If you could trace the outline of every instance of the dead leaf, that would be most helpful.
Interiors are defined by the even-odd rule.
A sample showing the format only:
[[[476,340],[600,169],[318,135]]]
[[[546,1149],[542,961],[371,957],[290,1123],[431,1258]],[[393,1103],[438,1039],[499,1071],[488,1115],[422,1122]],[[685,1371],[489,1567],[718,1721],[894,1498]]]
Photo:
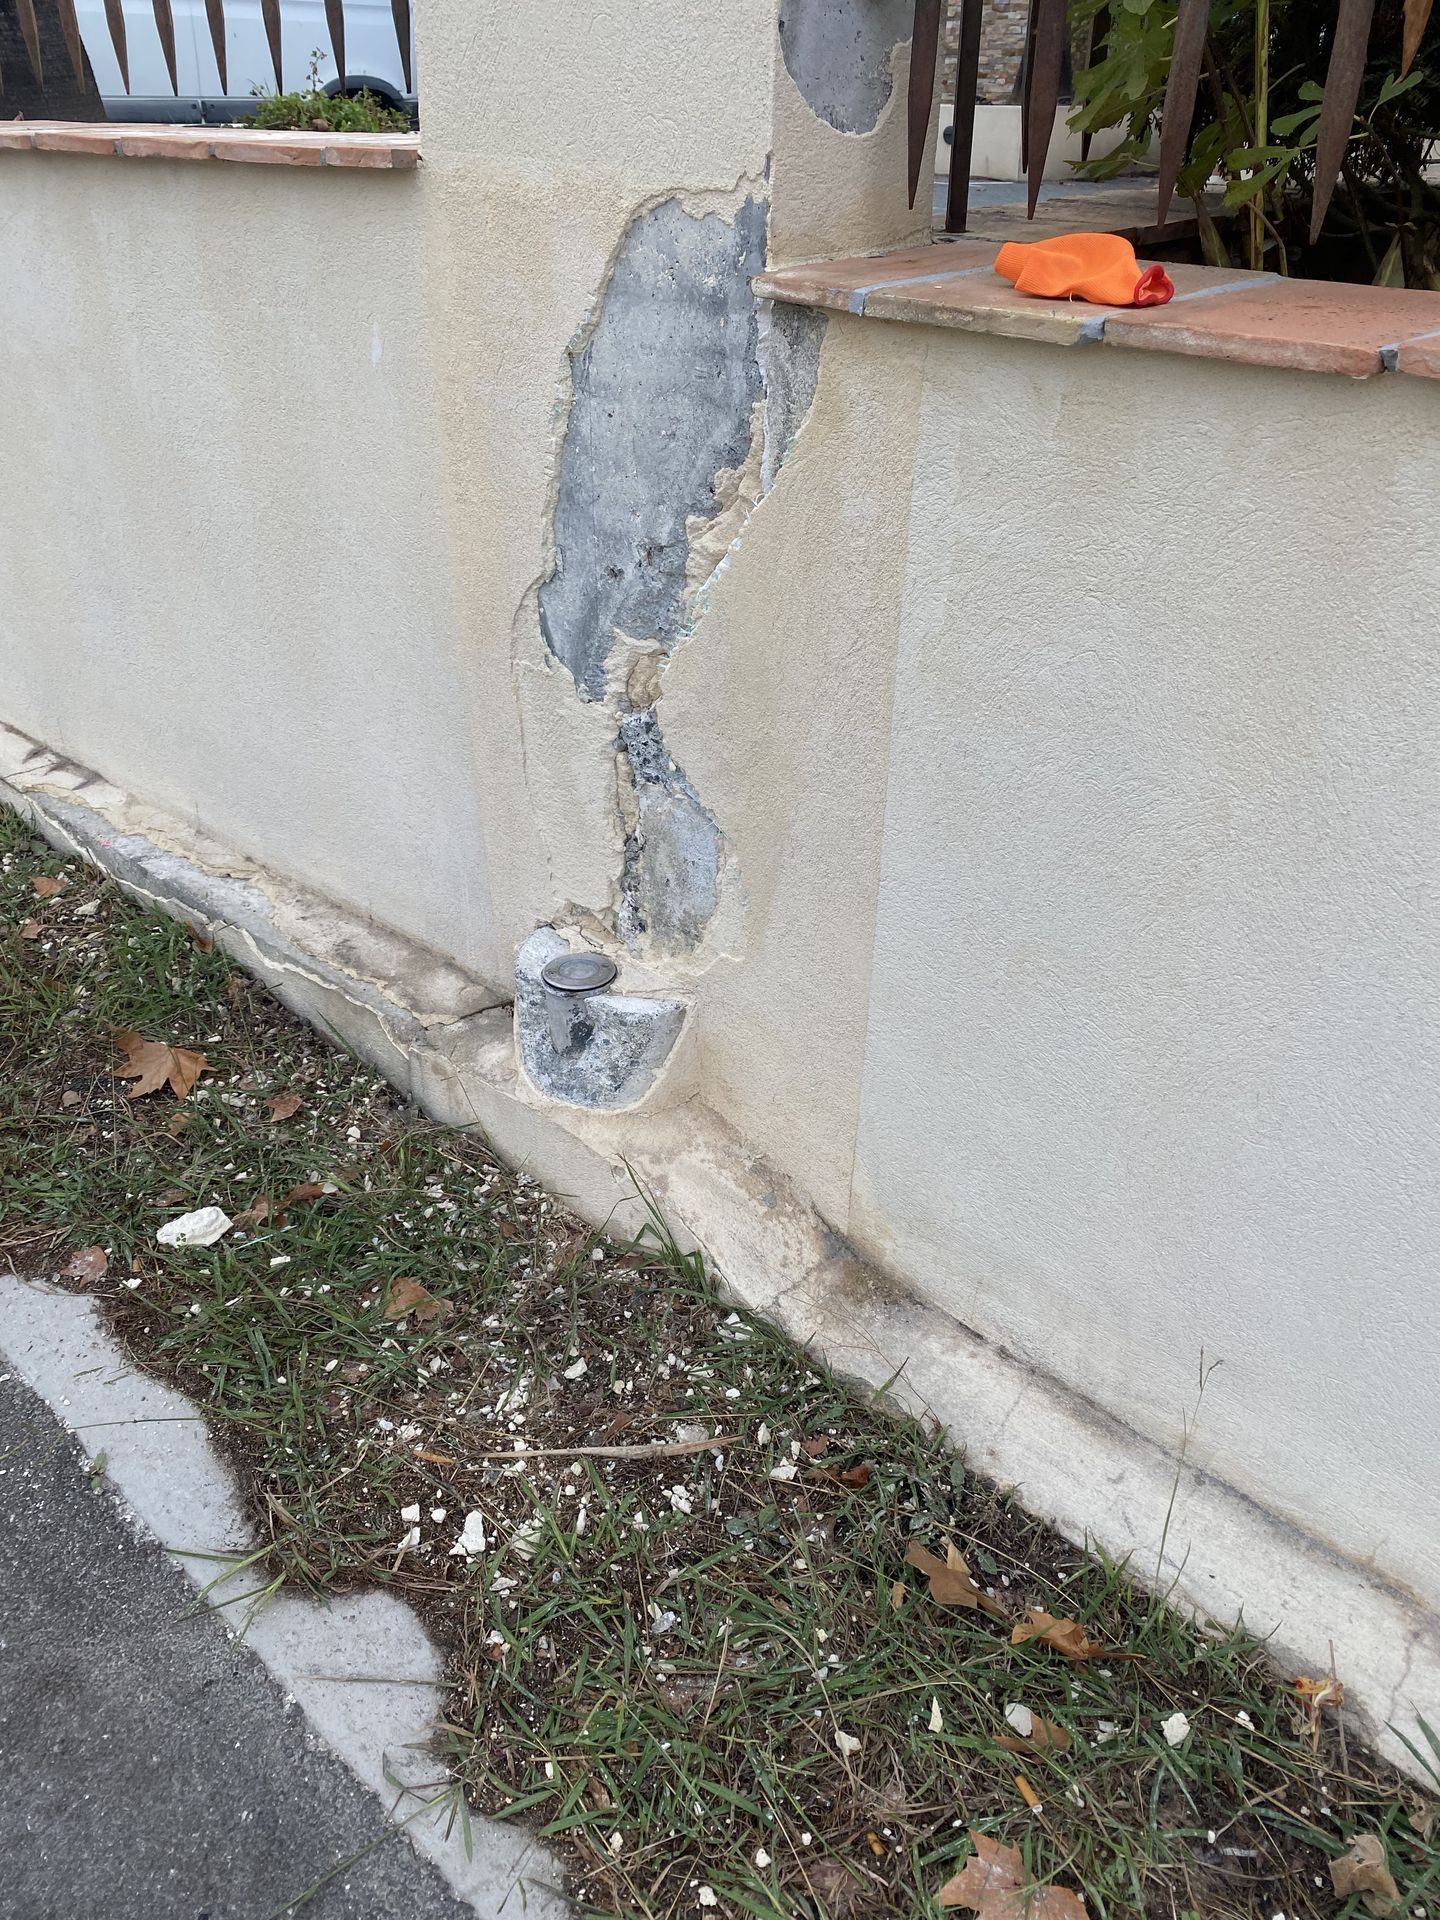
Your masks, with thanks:
[[[283,1224],[292,1206],[314,1203],[325,1197],[324,1184],[317,1182],[307,1182],[295,1186],[272,1208],[272,1216],[277,1224]]]
[[[413,1451],[415,1458],[440,1466],[452,1466],[456,1464],[455,1457],[415,1447]]]
[[[34,941],[40,939],[45,930],[41,922],[32,918],[22,923],[18,930],[19,937],[26,941]]]
[[[61,1109],[72,1109],[82,1104],[82,1096],[72,1089],[68,1089],[61,1095]]]
[[[267,1100],[265,1104],[272,1124],[282,1122],[294,1116],[300,1109],[303,1103],[299,1094],[287,1093]]]
[[[1026,1621],[1018,1624],[1012,1629],[1011,1642],[1017,1645],[1040,1639],[1073,1661],[1085,1661],[1104,1655],[1122,1658],[1102,1643],[1091,1639],[1079,1623],[1065,1619],[1058,1619],[1042,1609],[1031,1608]]]
[[[1411,1826],[1421,1839],[1428,1841],[1437,1832],[1437,1816],[1440,1812],[1435,1803],[1413,1804],[1407,1802],[1407,1812]]]
[[[61,892],[67,883],[65,876],[55,877],[42,875],[32,878],[32,889],[36,896],[43,899],[53,898]]]
[[[235,1215],[232,1220],[232,1228],[247,1232],[251,1231],[268,1220],[271,1212],[271,1202],[268,1196],[259,1195],[250,1207]]]
[[[947,1558],[943,1561],[912,1540],[905,1554],[906,1563],[919,1569],[929,1579],[929,1596],[939,1604],[981,1609],[996,1618],[1005,1617],[998,1603],[977,1586],[963,1558],[951,1543],[947,1542]]]
[[[824,1453],[830,1445],[829,1438],[825,1435],[804,1440],[801,1444],[801,1450],[809,1458],[813,1459]]]
[[[187,931],[196,948],[203,954],[208,954],[214,950],[214,938],[196,926],[187,924]]]
[[[891,1592],[891,1606],[893,1611],[898,1612],[903,1605],[908,1590],[904,1581],[898,1580],[892,1583]]]
[[[165,1132],[173,1138],[177,1138],[190,1121],[191,1115],[177,1110],[166,1123]]]
[[[1343,1706],[1345,1699],[1344,1688],[1333,1673],[1321,1680],[1302,1675],[1295,1680],[1295,1689],[1305,1703],[1306,1721],[1313,1745],[1318,1749],[1321,1726],[1321,1713],[1325,1706]]]
[[[1041,1798],[1026,1777],[1022,1773],[1014,1776],[1016,1789],[1028,1807],[1033,1811],[1039,1809],[1042,1804]]]
[[[997,1736],[996,1744],[1008,1752],[1023,1753],[1067,1750],[1072,1738],[1067,1730],[1037,1713],[1031,1713],[1031,1734],[1023,1737],[1017,1734]]]
[[[205,1055],[195,1051],[145,1039],[127,1029],[115,1029],[115,1042],[127,1056],[126,1064],[116,1070],[116,1078],[135,1080],[129,1096],[135,1100],[155,1092],[168,1083],[177,1100],[184,1101],[209,1064]]]
[[[861,1463],[843,1469],[819,1468],[814,1469],[817,1478],[825,1480],[853,1491],[863,1489],[870,1481],[873,1470],[869,1464]]]
[[[858,1904],[867,1889],[841,1861],[831,1858],[823,1858],[807,1866],[805,1870],[811,1891],[823,1906],[830,1920],[844,1920],[858,1911]]]
[[[1384,1843],[1377,1834],[1364,1834],[1356,1837],[1346,1853],[1330,1861],[1329,1866],[1335,1893],[1342,1898],[1358,1893],[1367,1912],[1375,1916],[1385,1916],[1392,1913],[1400,1901],[1399,1889],[1388,1868]]]
[[[436,1298],[419,1281],[407,1276],[391,1278],[386,1291],[381,1317],[387,1321],[411,1315],[419,1324],[425,1324],[450,1311],[450,1303]]]
[[[98,1246],[90,1246],[81,1249],[74,1254],[62,1271],[65,1276],[76,1280],[86,1285],[98,1284],[107,1274],[108,1258],[105,1248]]]
[[[972,1829],[969,1837],[976,1850],[963,1869],[940,1889],[935,1898],[941,1908],[966,1908],[981,1916],[983,1920],[1089,1920],[1083,1901],[1069,1889],[1032,1884],[1019,1850],[999,1843]]]
[[[156,1205],[162,1208],[172,1208],[184,1202],[187,1197],[185,1190],[175,1187],[169,1187],[160,1191],[156,1197]]]
[[[245,998],[245,986],[243,978],[238,972],[232,972],[226,977],[225,988],[227,1001],[233,1010],[238,1011],[243,1007]]]
[[[1433,0],[1405,0],[1403,26],[1401,77],[1405,77],[1413,64],[1432,11]]]

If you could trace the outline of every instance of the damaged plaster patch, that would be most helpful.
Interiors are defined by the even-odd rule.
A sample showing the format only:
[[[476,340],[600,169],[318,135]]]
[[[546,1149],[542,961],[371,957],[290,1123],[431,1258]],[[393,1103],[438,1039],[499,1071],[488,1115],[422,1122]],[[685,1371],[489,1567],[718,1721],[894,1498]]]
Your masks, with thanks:
[[[762,327],[761,354],[766,388],[762,492],[767,492],[791,451],[814,398],[818,382],[820,356],[829,319],[821,310],[774,302]]]
[[[684,630],[692,532],[726,511],[716,483],[745,468],[752,447],[754,410],[761,397],[756,310],[749,279],[763,269],[766,215],[763,201],[746,198],[731,224],[716,214],[694,215],[672,199],[635,218],[625,236],[603,296],[599,318],[571,362],[572,400],[561,456],[553,523],[554,570],[538,591],[541,629],[550,652],[568,667],[585,699],[604,697],[607,661],[615,631],[668,648]]]
[[[673,954],[690,950],[699,943],[718,905],[723,841],[718,825],[667,751],[654,711],[629,713],[621,720],[619,742],[629,777],[626,812],[627,833],[618,930],[628,945]]]
[[[523,944],[516,961],[515,1025],[521,1060],[528,1078],[542,1093],[571,1105],[612,1112],[638,1103],[649,1092],[675,1046],[685,1019],[684,1003],[674,998],[648,998],[605,990],[586,999],[573,1050],[558,1053],[550,1032],[541,973],[547,961],[576,949],[551,928],[540,928]]]
[[[805,101],[822,121],[844,133],[865,134],[875,129],[892,95],[892,57],[896,46],[912,37],[913,15],[911,0],[784,0],[778,29],[785,65]]]

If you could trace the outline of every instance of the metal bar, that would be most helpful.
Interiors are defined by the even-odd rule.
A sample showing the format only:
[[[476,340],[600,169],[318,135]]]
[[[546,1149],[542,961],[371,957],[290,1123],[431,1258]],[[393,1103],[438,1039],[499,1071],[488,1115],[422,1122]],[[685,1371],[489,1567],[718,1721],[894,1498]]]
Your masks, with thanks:
[[[178,86],[174,24],[171,0],[152,0],[152,9],[173,92],[178,95]]]
[[[391,0],[392,14],[407,92],[413,93],[411,42],[412,38],[410,0]]]
[[[961,20],[945,223],[946,232],[966,232],[968,218],[968,197],[971,177],[983,0],[961,0]]]
[[[346,77],[344,0],[325,0],[325,15],[331,39],[337,82],[343,87]]]
[[[127,42],[122,0],[103,0],[107,25],[126,93],[130,93]]]
[[[1028,125],[1028,149],[1026,157],[1028,216],[1033,218],[1043,178],[1058,105],[1064,59],[1068,0],[1034,0],[1035,27],[1034,60],[1027,77]]]
[[[74,0],[57,0],[57,10],[70,64],[76,81],[82,88],[85,84],[85,59],[75,7]]]
[[[43,87],[44,80],[43,63],[34,0],[17,0],[19,23],[29,62],[37,84]]]
[[[1109,5],[1101,5],[1091,17],[1087,26],[1085,56],[1085,70],[1102,63],[1106,57],[1106,44],[1111,25]],[[1088,160],[1093,138],[1093,133],[1087,130],[1082,133],[1081,140],[1082,161]]]
[[[1030,77],[1034,64],[1037,12],[1040,0],[1030,0],[1027,15],[1025,37],[1017,83],[1021,110],[1021,140],[1020,163],[1022,175],[1028,172],[1030,108]]]
[[[212,45],[214,51],[222,94],[228,91],[226,42],[227,31],[223,0],[205,0],[206,11]]]
[[[1364,70],[1375,0],[1340,0],[1316,143],[1315,186],[1310,233],[1311,245],[1317,240],[1336,185],[1349,140]]]
[[[933,106],[942,12],[942,0],[915,0],[908,91],[908,163],[909,207],[914,208]]]
[[[1163,223],[1168,213],[1188,145],[1197,98],[1210,11],[1210,0],[1180,0],[1175,26],[1171,62],[1164,100],[1160,147],[1158,220]]]
[[[284,91],[283,74],[280,0],[260,0],[262,19],[269,46],[277,93]]]

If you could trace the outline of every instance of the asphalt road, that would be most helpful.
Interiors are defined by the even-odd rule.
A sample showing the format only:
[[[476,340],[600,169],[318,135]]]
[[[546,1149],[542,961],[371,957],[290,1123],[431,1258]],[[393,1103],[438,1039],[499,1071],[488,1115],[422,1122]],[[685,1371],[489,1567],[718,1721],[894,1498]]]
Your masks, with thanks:
[[[195,1590],[156,1543],[139,1538],[107,1486],[88,1477],[80,1450],[43,1402],[14,1378],[0,1381],[0,1910],[3,1920],[271,1920],[342,1863],[349,1862],[301,1908],[307,1920],[474,1920],[474,1914],[389,1826],[379,1802],[308,1729],[256,1659],[229,1637],[215,1616],[196,1612]]]

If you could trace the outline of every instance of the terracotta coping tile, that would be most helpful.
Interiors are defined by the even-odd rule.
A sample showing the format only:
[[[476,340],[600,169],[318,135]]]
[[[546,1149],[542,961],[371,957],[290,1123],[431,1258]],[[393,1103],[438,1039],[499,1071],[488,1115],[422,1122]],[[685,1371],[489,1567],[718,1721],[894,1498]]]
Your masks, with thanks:
[[[756,277],[752,284],[758,295],[799,304],[818,306],[859,313],[864,310],[864,297],[868,290],[901,282],[992,267],[996,249],[991,241],[963,238],[955,241],[928,243],[920,247],[874,256],[859,256],[780,269]]]
[[[1251,364],[1366,377],[1395,362],[1395,349],[1414,337],[1440,331],[1440,293],[1330,282],[1276,279],[1208,302],[1119,315],[1105,327],[1107,344],[1235,360]]]
[[[153,159],[214,160],[296,166],[399,170],[416,168],[420,157],[419,134],[411,132],[367,135],[285,131],[244,127],[214,128],[120,122],[15,122],[0,122],[0,150],[34,150]]]
[[[1427,378],[1440,378],[1440,332],[1415,337],[1401,345],[1396,358],[1396,367],[1399,372]]]

